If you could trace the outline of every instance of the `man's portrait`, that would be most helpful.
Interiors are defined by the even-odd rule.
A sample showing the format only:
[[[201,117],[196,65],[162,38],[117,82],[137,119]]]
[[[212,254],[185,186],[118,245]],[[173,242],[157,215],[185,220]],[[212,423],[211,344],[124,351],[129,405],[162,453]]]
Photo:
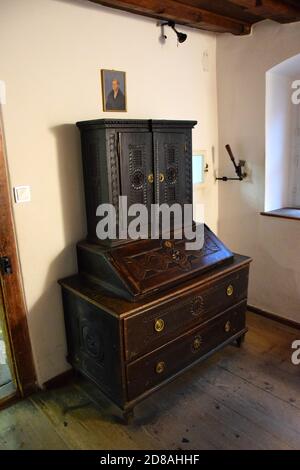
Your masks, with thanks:
[[[107,70],[101,69],[102,87],[103,111],[115,111],[126,112],[126,81],[125,72],[111,70]]]

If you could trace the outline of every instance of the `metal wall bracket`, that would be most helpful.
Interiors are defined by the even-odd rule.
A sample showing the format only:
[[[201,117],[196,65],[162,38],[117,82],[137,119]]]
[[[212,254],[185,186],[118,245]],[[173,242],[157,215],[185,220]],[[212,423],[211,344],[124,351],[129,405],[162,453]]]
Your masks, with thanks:
[[[9,257],[8,257],[5,256],[0,258],[0,271],[2,275],[7,275],[12,274],[12,267],[11,262]]]
[[[245,160],[239,160],[238,164],[237,165],[235,158],[231,149],[230,145],[226,145],[225,147],[234,166],[237,177],[229,177],[225,176],[221,177],[216,177],[217,182],[218,181],[242,181],[247,177],[247,173],[245,171],[245,167],[246,163]]]

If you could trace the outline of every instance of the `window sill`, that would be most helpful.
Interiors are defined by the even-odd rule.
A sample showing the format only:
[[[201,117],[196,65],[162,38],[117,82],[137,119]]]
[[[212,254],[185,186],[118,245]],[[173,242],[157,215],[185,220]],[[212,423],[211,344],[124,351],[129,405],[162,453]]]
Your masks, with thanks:
[[[261,215],[266,216],[272,217],[283,218],[293,220],[300,220],[300,207],[298,208],[286,207],[288,208],[283,208],[271,211],[265,212],[261,212]]]

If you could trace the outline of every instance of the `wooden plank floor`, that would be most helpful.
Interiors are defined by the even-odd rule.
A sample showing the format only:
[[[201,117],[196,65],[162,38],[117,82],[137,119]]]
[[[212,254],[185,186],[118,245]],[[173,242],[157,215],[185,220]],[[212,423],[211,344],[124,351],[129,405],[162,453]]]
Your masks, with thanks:
[[[118,410],[103,397],[94,386],[82,379],[75,380],[66,386],[58,389],[39,393],[0,412],[0,449],[185,449],[300,449],[300,367],[291,364],[291,344],[296,339],[300,339],[300,330],[295,330],[249,312],[248,317],[249,332],[242,349],[229,346],[204,363],[197,366],[138,406],[136,410],[136,418],[132,425],[126,426],[122,424]]]

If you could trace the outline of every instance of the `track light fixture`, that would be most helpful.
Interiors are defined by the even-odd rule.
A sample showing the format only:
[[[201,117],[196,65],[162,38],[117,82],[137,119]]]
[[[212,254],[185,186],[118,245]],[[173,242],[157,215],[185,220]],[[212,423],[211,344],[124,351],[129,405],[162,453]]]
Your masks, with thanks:
[[[173,21],[170,21],[163,23],[160,25],[161,27],[168,26],[176,33],[177,37],[179,43],[181,43],[185,42],[187,38],[187,34],[177,31],[175,27],[175,22]],[[166,40],[166,38],[168,37],[164,36]]]

